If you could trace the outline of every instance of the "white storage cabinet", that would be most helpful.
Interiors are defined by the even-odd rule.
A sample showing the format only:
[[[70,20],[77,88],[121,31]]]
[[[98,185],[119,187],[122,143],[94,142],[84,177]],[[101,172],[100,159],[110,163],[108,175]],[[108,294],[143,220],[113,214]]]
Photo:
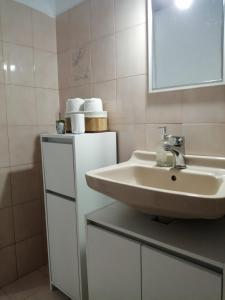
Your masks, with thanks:
[[[85,173],[90,170],[95,169],[116,163],[116,134],[112,132],[89,134],[75,135],[41,135],[41,142],[43,171],[44,183],[46,220],[48,247],[50,282],[51,287],[57,287],[69,297],[74,300],[88,300],[88,295],[86,261],[86,241],[85,218],[86,214],[111,203],[113,200],[92,190],[87,186],[85,178]]]

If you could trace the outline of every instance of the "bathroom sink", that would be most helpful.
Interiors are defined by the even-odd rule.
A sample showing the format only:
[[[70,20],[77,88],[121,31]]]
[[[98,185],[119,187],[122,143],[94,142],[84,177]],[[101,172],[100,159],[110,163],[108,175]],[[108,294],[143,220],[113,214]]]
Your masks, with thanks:
[[[185,157],[187,165],[187,169],[178,170],[173,168],[157,167],[155,160],[155,153],[143,151],[135,151],[130,159],[126,162],[100,169],[90,171],[86,174],[86,178],[88,186],[95,190],[127,204],[147,214],[176,218],[195,218],[212,219],[221,217],[225,215],[225,158],[187,155]]]

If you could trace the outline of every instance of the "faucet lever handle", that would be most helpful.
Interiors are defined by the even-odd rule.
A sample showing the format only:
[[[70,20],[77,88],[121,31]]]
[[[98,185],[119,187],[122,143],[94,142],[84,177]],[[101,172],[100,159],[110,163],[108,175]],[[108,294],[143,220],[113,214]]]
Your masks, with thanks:
[[[168,139],[168,143],[172,146],[180,147],[184,145],[184,137],[178,136],[169,136]]]

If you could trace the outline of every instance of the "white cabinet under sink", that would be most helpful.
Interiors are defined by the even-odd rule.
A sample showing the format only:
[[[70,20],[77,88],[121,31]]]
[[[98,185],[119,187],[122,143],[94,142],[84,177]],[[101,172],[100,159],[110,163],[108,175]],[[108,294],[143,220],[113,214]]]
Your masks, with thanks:
[[[113,202],[113,200],[90,189],[86,184],[85,173],[91,169],[95,169],[116,163],[116,135],[113,131],[112,132],[99,133],[75,135],[41,135],[41,141],[44,183],[45,201],[46,222],[48,245],[49,265],[50,281],[51,287],[56,287],[66,294],[70,298],[74,300],[88,300],[87,285],[86,254],[85,250],[86,246],[86,231],[85,227],[86,219],[86,214]]]
[[[187,300],[221,300],[222,282],[222,275],[213,271],[175,256],[163,252],[147,246],[142,246],[142,293],[143,295],[142,300]]]
[[[117,299],[126,300],[141,300],[141,277],[140,254],[141,248],[139,243],[99,228],[92,226],[88,226],[88,245],[87,249],[88,265],[89,300],[119,300]]]
[[[225,219],[214,221],[189,221],[175,220],[168,224],[164,224],[157,221],[153,217],[142,214],[124,205],[115,203],[107,207],[87,215],[87,252],[89,292],[90,300],[116,300],[121,299],[128,300],[225,300],[225,295],[223,291],[224,281],[225,255]]]

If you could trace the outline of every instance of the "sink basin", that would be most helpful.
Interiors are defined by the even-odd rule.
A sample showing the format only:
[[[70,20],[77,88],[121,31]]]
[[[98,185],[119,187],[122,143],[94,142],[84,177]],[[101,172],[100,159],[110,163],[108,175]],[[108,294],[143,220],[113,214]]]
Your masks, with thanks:
[[[225,215],[225,158],[187,155],[185,157],[187,165],[186,169],[179,170],[172,168],[157,167],[155,160],[155,153],[143,151],[135,151],[130,159],[126,162],[96,170],[87,172],[86,177],[88,186],[95,190],[127,204],[145,213],[153,215],[175,218],[195,218],[212,219],[221,217]]]

